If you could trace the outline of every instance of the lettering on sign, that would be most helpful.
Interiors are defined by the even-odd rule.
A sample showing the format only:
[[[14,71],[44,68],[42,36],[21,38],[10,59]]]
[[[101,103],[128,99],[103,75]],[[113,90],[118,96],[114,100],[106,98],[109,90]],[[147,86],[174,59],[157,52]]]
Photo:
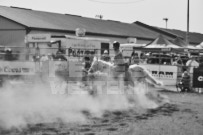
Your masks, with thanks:
[[[157,71],[152,71],[152,75],[156,77],[169,78],[173,78],[173,72]]]
[[[199,76],[198,79],[198,81],[203,81],[203,76]]]
[[[27,41],[30,42],[50,42],[51,40],[51,35],[49,34],[31,34],[27,35]]]
[[[86,55],[95,54],[98,52],[95,50],[91,50],[87,49],[89,50],[85,49],[74,49],[76,48],[72,49],[74,48],[69,48],[67,54],[68,52],[68,56],[78,57],[82,57]]]
[[[76,48],[94,48],[95,49],[96,48],[94,44],[81,44],[77,43],[79,44],[73,44],[73,47]]]
[[[32,40],[46,40],[46,37],[32,37]]]
[[[6,73],[28,73],[33,71],[33,69],[29,68],[13,67],[6,66],[4,67],[0,67],[0,72],[3,73],[1,72]]]

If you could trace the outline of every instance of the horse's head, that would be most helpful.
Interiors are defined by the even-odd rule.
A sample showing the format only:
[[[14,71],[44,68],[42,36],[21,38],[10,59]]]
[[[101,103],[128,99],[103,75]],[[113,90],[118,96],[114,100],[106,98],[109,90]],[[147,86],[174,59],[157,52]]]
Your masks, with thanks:
[[[103,69],[107,69],[113,67],[113,64],[110,63],[96,58],[95,57],[88,72],[93,73],[97,71],[105,72],[105,70]]]

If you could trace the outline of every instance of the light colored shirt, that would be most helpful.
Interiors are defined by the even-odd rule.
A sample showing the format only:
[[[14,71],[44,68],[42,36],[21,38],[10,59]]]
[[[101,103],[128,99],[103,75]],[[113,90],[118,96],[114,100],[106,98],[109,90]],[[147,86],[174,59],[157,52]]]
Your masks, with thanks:
[[[125,64],[123,56],[121,51],[117,52],[116,53],[114,59],[114,64],[116,65],[120,65]]]
[[[199,67],[199,63],[195,60],[189,60],[186,62],[186,66],[190,67],[189,68],[189,72],[192,73],[193,73],[193,68],[195,68]]]

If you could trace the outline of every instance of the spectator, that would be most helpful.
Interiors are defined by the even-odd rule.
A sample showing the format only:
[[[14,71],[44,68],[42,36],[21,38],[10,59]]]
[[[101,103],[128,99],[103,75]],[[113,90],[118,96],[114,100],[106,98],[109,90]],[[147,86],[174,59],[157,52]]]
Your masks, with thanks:
[[[40,61],[45,62],[43,61],[48,61],[49,59],[47,55],[43,54],[40,59]]]
[[[72,50],[71,46],[68,50],[68,55],[69,57],[72,56]]]
[[[133,52],[131,56],[131,64],[139,64],[140,61],[139,58],[138,54]]]
[[[186,66],[188,67],[188,71],[191,77],[192,78],[190,82],[190,86],[194,85],[193,84],[192,80],[193,78],[193,68],[195,68],[199,67],[199,63],[196,61],[194,56],[191,56],[189,60],[186,62]]]
[[[108,52],[109,51],[105,50],[101,58],[103,60],[109,62],[110,61],[110,57]]]
[[[67,58],[63,55],[61,51],[57,51],[55,58],[55,60],[63,61],[67,61]]]
[[[183,66],[183,62],[181,58],[180,57],[180,56],[176,57],[175,58],[175,59],[172,64],[173,65],[179,66]]]
[[[49,58],[47,59],[52,61],[54,59],[52,54],[48,53],[47,57]]]
[[[141,52],[140,59],[139,63],[143,64],[147,64],[147,57],[143,52],[142,54]]]
[[[189,60],[186,62],[186,66],[188,67],[189,71],[189,73],[193,73],[193,68],[195,68],[199,67],[199,63],[196,61],[194,56],[191,56]]]
[[[187,90],[188,93],[191,89],[190,88],[190,76],[187,70],[185,70],[182,75],[181,84],[182,82],[182,90],[181,88],[182,92],[185,92]]]
[[[5,48],[5,55],[4,59],[7,61],[13,61],[14,59],[11,48]]]

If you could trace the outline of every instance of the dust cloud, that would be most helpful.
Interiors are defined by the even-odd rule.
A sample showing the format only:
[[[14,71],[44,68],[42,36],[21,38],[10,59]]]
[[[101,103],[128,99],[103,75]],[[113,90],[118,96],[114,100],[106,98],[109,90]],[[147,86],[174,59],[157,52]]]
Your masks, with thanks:
[[[117,94],[113,93],[101,94],[101,93],[95,96],[90,95],[87,90],[82,88],[77,85],[65,84],[57,84],[59,85],[63,85],[63,88],[65,88],[65,92],[63,94],[57,93],[52,91],[49,83],[33,84],[25,84],[15,81],[12,84],[8,82],[4,86],[0,88],[0,128],[8,129],[13,128],[25,128],[28,124],[47,123],[57,122],[72,123],[87,123],[88,119],[84,112],[84,111],[88,111],[93,117],[102,117],[105,111],[119,111],[126,110],[130,108],[138,107],[139,109],[148,108],[154,108],[158,106],[155,102],[151,100],[146,96],[147,90],[142,86],[144,85],[139,85],[135,88],[131,88],[131,90],[128,94],[124,93]],[[74,89],[81,92],[76,93],[70,91]],[[133,103],[128,101],[133,99]],[[111,87],[108,87],[108,90],[111,90]]]

